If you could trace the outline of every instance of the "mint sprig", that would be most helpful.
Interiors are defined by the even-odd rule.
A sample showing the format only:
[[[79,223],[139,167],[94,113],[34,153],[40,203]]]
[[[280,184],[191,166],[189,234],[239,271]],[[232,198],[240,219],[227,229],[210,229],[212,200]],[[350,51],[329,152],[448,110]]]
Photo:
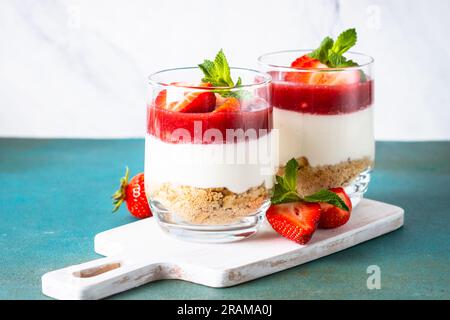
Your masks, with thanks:
[[[321,202],[330,204],[346,211],[350,211],[348,207],[342,199],[335,193],[329,190],[323,189],[311,195],[302,198],[297,191],[297,173],[299,168],[299,164],[295,158],[290,159],[285,166],[285,172],[284,176],[276,176],[276,184],[275,184],[271,200],[272,204],[277,204],[302,201],[307,202]]]
[[[335,193],[331,191],[324,189],[323,189],[311,195],[304,197],[304,201],[309,202],[324,202],[333,205],[346,211],[350,211],[348,207],[342,199]]]
[[[214,61],[206,59],[203,63],[198,65],[198,66],[205,76],[202,79],[203,82],[212,84],[215,87],[225,87],[236,88],[242,86],[242,81],[240,77],[237,80],[235,84],[233,80],[232,81],[230,69],[228,62],[222,48],[215,57]],[[232,91],[228,89],[219,89],[214,91],[225,97],[232,97],[239,98],[245,95],[245,91]]]
[[[345,31],[341,33],[335,41],[329,37],[327,37],[323,40],[318,48],[307,55],[310,57],[318,60],[329,67],[334,68],[357,66],[357,63],[344,57],[343,54],[356,44],[357,39],[357,35],[356,30],[353,28]]]
[[[275,184],[273,193],[271,201],[275,204],[290,202],[300,201],[301,199],[297,192],[297,172],[299,167],[298,162],[294,159],[289,160],[285,167],[285,176],[276,176],[277,183]]]

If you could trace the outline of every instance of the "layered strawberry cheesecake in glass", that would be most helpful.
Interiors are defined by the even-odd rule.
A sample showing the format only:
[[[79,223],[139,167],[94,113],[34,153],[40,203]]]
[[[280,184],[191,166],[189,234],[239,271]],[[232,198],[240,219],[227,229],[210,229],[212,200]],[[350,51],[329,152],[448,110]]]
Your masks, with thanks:
[[[145,146],[145,188],[152,211],[161,227],[168,233],[186,240],[206,242],[223,242],[239,240],[250,236],[255,233],[270,203],[270,196],[276,165],[272,158],[272,109],[270,101],[269,76],[253,70],[234,68],[223,71],[228,82],[221,84],[212,70],[211,80],[207,75],[208,70],[194,67],[160,71],[149,77],[150,87],[147,114],[147,130]]]
[[[339,62],[343,66],[331,67],[323,62],[335,57],[326,57],[327,49],[318,51],[304,50],[283,51],[263,55],[258,59],[261,70],[269,73],[272,77],[272,96],[274,127],[279,130],[279,170],[283,171],[284,164],[291,158],[296,158],[301,166],[298,172],[298,191],[303,196],[311,194],[321,189],[344,187],[355,207],[366,191],[370,178],[370,172],[374,164],[373,97],[372,58],[361,54],[348,53]]]

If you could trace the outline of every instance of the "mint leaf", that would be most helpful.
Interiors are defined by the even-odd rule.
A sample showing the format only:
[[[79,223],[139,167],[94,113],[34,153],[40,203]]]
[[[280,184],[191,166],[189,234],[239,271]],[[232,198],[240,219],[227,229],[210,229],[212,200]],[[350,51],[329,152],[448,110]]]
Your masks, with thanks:
[[[345,67],[358,66],[356,65],[358,64],[351,60],[347,60],[344,56],[337,54],[333,52],[330,52],[329,55],[329,63],[328,61],[329,66],[331,66],[337,68],[341,67]]]
[[[285,175],[284,179],[289,189],[294,190],[296,190],[297,186],[297,173],[299,168],[299,164],[295,158],[292,158],[292,159],[288,161],[285,167]]]
[[[318,60],[325,64],[328,60],[328,54],[329,50],[333,47],[334,40],[329,37],[325,37],[318,48],[309,54],[307,55],[310,57]]]
[[[335,206],[346,211],[350,211],[348,207],[342,199],[335,193],[331,191],[323,189],[311,195],[305,197],[304,200],[308,202],[322,202],[330,204]]]
[[[289,202],[302,201],[301,197],[297,194],[297,173],[299,166],[297,160],[293,158],[294,159],[289,160],[285,167],[285,172],[284,176],[276,176],[276,182],[271,200],[273,204],[277,204]]]
[[[339,55],[341,55],[347,51],[356,44],[357,39],[357,35],[356,30],[353,28],[345,31],[340,34],[337,39],[334,43],[331,49],[331,51]]]
[[[299,165],[296,159],[294,158],[288,161],[285,167],[285,172],[284,176],[276,176],[276,183],[274,186],[273,193],[271,199],[272,204],[277,204],[302,201],[309,202],[324,202],[335,206],[346,211],[350,211],[348,207],[342,199],[334,192],[324,189],[303,198],[297,193],[297,176]]]
[[[335,42],[329,37],[325,37],[322,41],[319,47],[315,50],[308,54],[309,57],[319,60],[321,63],[326,65],[331,68],[348,67],[359,65],[352,60],[348,60],[342,55],[347,51],[356,44],[357,39],[357,35],[356,30],[353,28],[345,31],[341,33]]]
[[[209,60],[205,59],[203,63],[198,65],[198,66],[205,76],[201,80],[206,83],[211,83],[215,87],[239,87],[243,84],[240,76],[235,84],[231,77],[231,74],[229,65],[225,55],[222,48],[215,57],[214,61]],[[225,89],[218,89],[214,91],[225,97],[231,97],[242,98],[247,94],[242,90],[236,91],[232,91]]]

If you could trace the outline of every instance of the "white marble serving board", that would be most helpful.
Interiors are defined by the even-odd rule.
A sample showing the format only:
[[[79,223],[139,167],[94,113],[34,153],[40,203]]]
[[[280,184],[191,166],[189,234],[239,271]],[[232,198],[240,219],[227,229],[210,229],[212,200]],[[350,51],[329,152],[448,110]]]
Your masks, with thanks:
[[[342,227],[329,230],[318,230],[307,245],[299,245],[282,237],[273,231],[266,222],[256,235],[243,241],[223,244],[203,244],[180,241],[165,234],[157,225],[153,218],[145,219],[97,234],[95,238],[95,251],[107,257],[47,273],[42,278],[42,290],[44,294],[57,299],[99,299],[160,279],[180,279],[212,287],[226,287],[235,285],[287,269],[350,247],[397,229],[403,225],[404,210],[396,206],[372,200],[364,199],[352,213],[350,221]]]

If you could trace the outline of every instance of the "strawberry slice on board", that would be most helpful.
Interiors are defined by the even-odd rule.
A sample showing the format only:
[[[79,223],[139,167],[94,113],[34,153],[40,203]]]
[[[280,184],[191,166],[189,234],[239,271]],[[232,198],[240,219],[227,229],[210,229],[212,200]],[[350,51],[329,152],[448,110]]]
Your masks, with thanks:
[[[235,112],[240,110],[240,103],[238,99],[234,97],[229,97],[231,98],[226,98],[223,103],[216,107],[217,108],[213,111],[216,112]]]
[[[298,202],[290,202],[281,204],[273,205],[269,208],[266,214],[267,220],[275,231],[284,237],[300,244],[305,244],[309,242],[318,225],[321,213],[320,210],[320,205],[316,203]]]
[[[351,213],[352,209],[352,204],[350,199],[342,187],[328,189],[337,194],[345,203],[349,209],[349,211],[346,211],[335,206],[331,204],[325,203],[319,203],[321,208],[321,214],[319,222],[319,228],[325,229],[329,229],[338,227],[343,225],[347,223],[350,218]]]

